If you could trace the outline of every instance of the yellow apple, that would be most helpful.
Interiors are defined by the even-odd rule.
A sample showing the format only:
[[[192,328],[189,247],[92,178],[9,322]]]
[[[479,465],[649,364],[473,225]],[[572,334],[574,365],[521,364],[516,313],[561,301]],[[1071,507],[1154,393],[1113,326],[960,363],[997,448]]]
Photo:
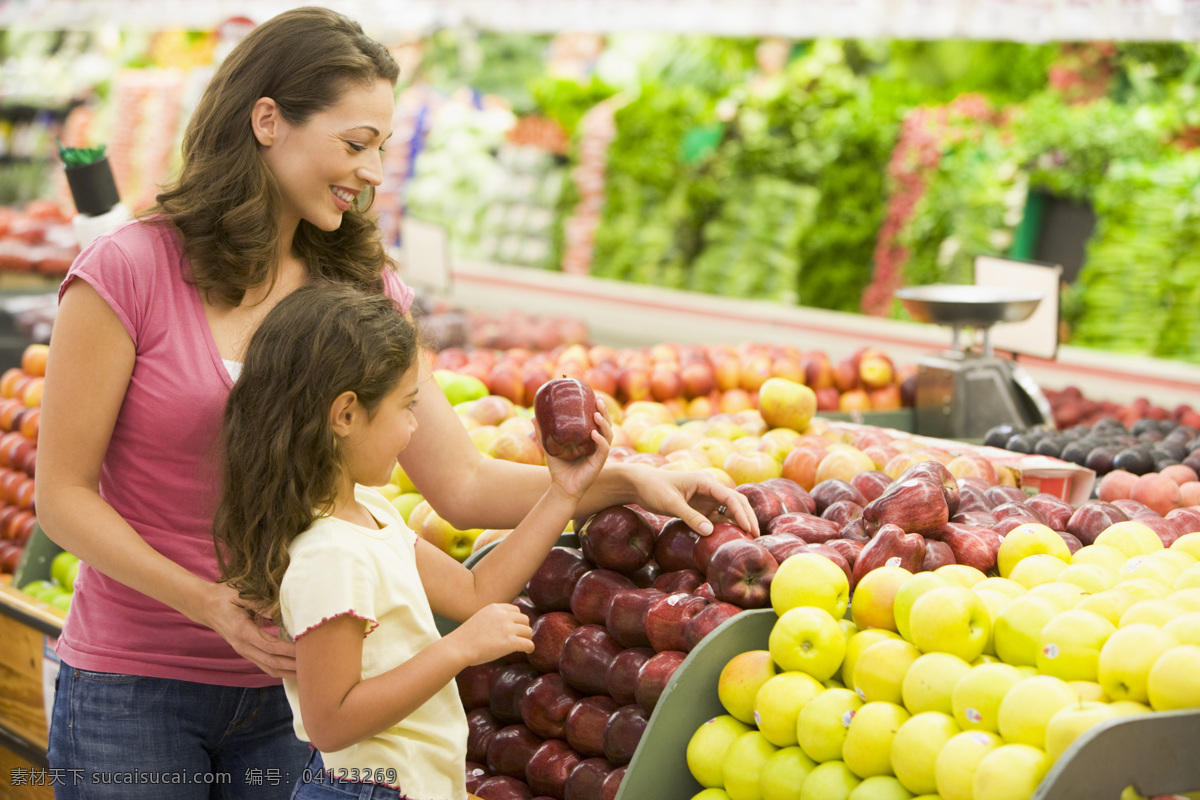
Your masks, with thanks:
[[[866,702],[856,713],[849,726],[843,748],[843,760],[848,768],[858,777],[865,778],[877,775],[893,775],[891,760],[893,740],[900,728],[910,717],[909,712],[894,702]]]
[[[736,719],[747,724],[754,723],[754,704],[757,693],[762,684],[777,673],[778,669],[772,659],[768,650],[750,650],[735,655],[728,661],[719,674],[717,690],[719,700],[727,712]]]
[[[407,524],[413,511],[420,502],[424,499],[421,494],[414,492],[402,492],[389,501],[399,512]]]
[[[804,672],[786,671],[773,676],[763,683],[756,696],[754,712],[756,726],[769,742],[779,747],[786,747],[797,744],[797,719],[802,707],[826,689],[819,681]]]
[[[805,432],[816,411],[817,402],[815,392],[804,384],[783,377],[769,377],[760,385],[758,392],[758,406],[764,421],[772,427],[788,428],[800,432]]]
[[[931,711],[915,714],[901,725],[892,742],[891,755],[893,771],[896,777],[905,788],[916,795],[937,792],[935,769],[936,759],[941,749],[962,730],[950,715]]]
[[[768,649],[772,659],[782,670],[798,670],[806,673],[821,682],[833,676],[841,666],[846,650],[847,640],[838,622],[827,612],[819,608],[801,606],[790,610],[780,616],[773,626],[768,638]]]
[[[846,800],[854,789],[861,783],[861,779],[852,772],[843,761],[838,760],[820,763],[805,779],[801,792],[802,800]]]
[[[1055,581],[1060,573],[1067,569],[1069,565],[1067,561],[1055,555],[1045,554],[1033,554],[1023,558],[1012,566],[1008,573],[1008,578],[1022,585],[1027,589]]]
[[[1116,588],[1130,593],[1137,600],[1166,597],[1172,593],[1172,588],[1161,581],[1147,576],[1135,576],[1120,580]]]
[[[926,571],[917,573],[903,583],[897,590],[893,600],[893,617],[895,621],[897,631],[905,640],[913,641],[909,627],[909,614],[916,599],[933,588],[944,587],[954,585],[948,578],[941,574]]]
[[[1023,559],[1033,555],[1046,554],[1057,557],[1064,562],[1068,562],[1071,554],[1064,540],[1052,529],[1042,523],[1025,523],[1014,528],[1004,537],[997,554],[997,566],[1001,577],[1009,577],[1014,566]]]
[[[837,620],[843,619],[849,602],[850,593],[849,582],[844,571],[828,558],[815,553],[799,553],[785,559],[779,566],[770,584],[770,601],[777,615],[782,616],[793,608],[804,606],[820,608]]]
[[[801,787],[806,778],[819,765],[809,757],[796,745],[782,748],[769,756],[761,771],[760,778],[760,787],[762,800],[800,800]]]
[[[724,788],[724,760],[730,746],[740,737],[751,730],[750,726],[728,715],[721,715],[708,720],[697,729],[688,742],[685,755],[688,768],[692,775],[701,786]]]
[[[1101,649],[1098,662],[1098,681],[1111,700],[1131,700],[1144,703],[1148,700],[1147,685],[1150,669],[1161,655],[1179,643],[1175,636],[1156,625],[1143,622],[1123,626],[1113,632]]]
[[[982,590],[992,590],[999,591],[1006,594],[1012,598],[1018,597],[1026,592],[1026,587],[1018,583],[1007,578],[1003,578],[996,576],[991,576],[974,584],[971,588],[977,591]]]
[[[890,630],[879,628],[864,628],[855,632],[847,638],[846,651],[840,671],[840,678],[842,683],[851,690],[855,688],[853,678],[854,672],[857,662],[863,651],[871,645],[883,639],[900,639],[899,634]]]
[[[1050,766],[1050,760],[1042,748],[1019,743],[1009,743],[996,748],[983,757],[976,769],[973,784],[974,800],[1026,800],[1033,795]]]
[[[1200,561],[1200,532],[1190,532],[1181,536],[1172,543],[1170,547],[1171,550],[1182,551],[1191,555]]]
[[[1057,575],[1055,581],[1074,584],[1090,595],[1112,588],[1118,582],[1117,573],[1100,564],[1088,563],[1077,563],[1069,565]]]
[[[477,536],[482,533],[483,529],[457,529],[431,508],[421,517],[419,527],[413,529],[419,537],[461,562],[470,556],[474,542]],[[410,520],[413,516],[422,503],[418,503],[413,512],[410,512]]]
[[[1184,572],[1184,568],[1177,564],[1163,558],[1155,558],[1153,554],[1141,556],[1135,556],[1127,560],[1118,573],[1118,578],[1123,579],[1137,577],[1147,577],[1158,581],[1169,587],[1173,588],[1180,575]]]
[[[905,582],[913,577],[913,573],[899,566],[882,566],[869,571],[856,585],[850,603],[852,619],[860,629],[869,627],[896,630],[893,608],[894,599],[899,589]]]
[[[1014,666],[1000,662],[976,665],[955,684],[951,698],[954,719],[964,731],[977,730],[998,733],[998,710],[1001,702],[1010,689],[1023,679],[1022,673]]]
[[[1026,594],[1014,599],[1002,609],[993,626],[993,637],[996,653],[1000,660],[1010,665],[1037,665],[1038,637],[1044,624],[1062,610],[1049,598]]]
[[[767,760],[779,749],[765,738],[760,731],[752,730],[742,734],[728,746],[722,768],[724,779],[724,787],[732,800],[759,800],[761,796],[760,782],[762,770]]]
[[[974,776],[979,764],[986,755],[1003,744],[999,736],[993,732],[972,730],[957,734],[945,743],[935,760],[935,776],[938,794],[945,800],[973,800],[974,792],[973,788]]]
[[[987,574],[973,566],[962,564],[948,564],[937,568],[934,572],[969,588],[973,588],[977,584],[987,578]]]
[[[1147,683],[1149,704],[1156,711],[1187,709],[1200,707],[1200,645],[1181,644],[1164,652],[1156,661],[1150,670]]]
[[[1075,608],[1085,610],[1093,611],[1103,616],[1115,625],[1119,623],[1120,617],[1135,601],[1134,596],[1129,592],[1122,591],[1119,585],[1110,589],[1101,591],[1084,597],[1076,604]]]
[[[797,718],[797,741],[804,753],[818,763],[842,759],[844,742],[847,730],[854,716],[863,705],[863,701],[850,689],[828,689],[813,699],[802,708]]]
[[[1077,704],[1065,707],[1056,712],[1046,724],[1045,751],[1051,762],[1055,761],[1084,733],[1099,724],[1115,718],[1116,714],[1108,703],[1093,701],[1084,701]]]
[[[902,702],[902,685],[906,672],[921,654],[918,648],[906,640],[886,638],[873,644],[862,652],[854,666],[853,688],[865,702],[883,701],[898,704]]]
[[[399,463],[398,463],[393,466],[390,482],[400,487],[402,492],[417,492],[418,490]]]
[[[1067,682],[1083,702],[1093,701],[1108,703],[1110,699],[1103,687],[1098,681],[1084,681],[1075,680]]]
[[[1098,535],[1093,544],[1110,545],[1121,551],[1128,558],[1147,554],[1163,549],[1162,541],[1154,530],[1144,524],[1130,520],[1112,524]]]
[[[1070,564],[1096,564],[1114,571],[1118,571],[1128,557],[1122,551],[1111,545],[1093,543],[1077,550],[1070,558]]]
[[[894,776],[879,775],[870,777],[864,780],[853,789],[847,797],[847,800],[912,800],[913,796]]]
[[[990,589],[981,589],[973,590],[983,603],[988,613],[989,622],[987,639],[984,646],[983,655],[995,656],[994,638],[994,622],[1005,607],[1014,599],[1003,592]]]
[[[1186,587],[1184,588],[1177,588],[1168,595],[1171,600],[1177,603],[1185,609],[1185,613],[1200,611],[1200,587]]]
[[[1031,587],[1027,594],[1040,597],[1045,597],[1056,603],[1061,610],[1067,610],[1075,606],[1087,593],[1075,583],[1052,581]]]
[[[735,451],[732,441],[728,439],[712,436],[706,436],[696,441],[693,448],[705,456],[709,461],[712,467],[722,467],[726,458]]]
[[[1140,623],[1147,623],[1161,626],[1185,612],[1185,608],[1168,597],[1140,600],[1129,606],[1122,614],[1118,623],[1118,627],[1124,627],[1131,624]]]
[[[1162,630],[1174,637],[1181,644],[1193,644],[1200,645],[1200,611],[1187,611],[1163,624]]]
[[[1046,722],[1058,709],[1079,703],[1074,691],[1064,680],[1046,675],[1039,675],[1022,679],[1012,686],[1001,700],[997,714],[998,732],[1007,743],[1044,747]]]
[[[953,714],[952,696],[953,690],[959,679],[971,671],[971,665],[957,656],[947,653],[934,652],[921,655],[911,664],[904,676],[901,689],[903,705],[914,715],[934,711],[949,715]]]
[[[1056,677],[1066,681],[1079,680],[1096,681],[1101,648],[1116,629],[1110,621],[1096,612],[1082,609],[1069,609],[1054,616],[1043,626],[1038,638],[1039,649],[1036,655],[1036,667],[1040,673]]]
[[[991,630],[990,616],[984,601],[970,589],[956,585],[931,589],[916,599],[911,608],[908,622],[911,632],[911,640],[923,653],[938,652],[949,653],[969,662],[983,653]]]

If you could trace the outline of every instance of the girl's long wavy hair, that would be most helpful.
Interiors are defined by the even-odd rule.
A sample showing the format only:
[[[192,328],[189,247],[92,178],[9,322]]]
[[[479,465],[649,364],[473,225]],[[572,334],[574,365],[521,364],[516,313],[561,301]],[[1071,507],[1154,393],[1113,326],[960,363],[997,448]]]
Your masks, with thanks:
[[[190,279],[204,296],[238,306],[248,288],[267,284],[275,277],[280,197],[276,182],[260,157],[251,124],[251,112],[259,97],[273,97],[287,123],[298,126],[336,103],[347,88],[385,80],[395,86],[400,69],[388,49],[366,35],[356,21],[326,8],[302,7],[283,12],[254,28],[227,56],[209,82],[186,128],[182,149],[182,165],[178,178],[156,197],[156,205],[145,213],[179,229],[191,267]],[[390,262],[375,218],[356,206],[345,213],[339,229],[328,233],[302,220],[294,237],[293,252],[307,264],[312,276],[379,287],[381,270]]]
[[[279,302],[268,314],[250,341],[241,373],[228,398],[223,421],[222,494],[213,524],[221,576],[260,617],[279,623],[279,588],[289,560],[288,545],[319,516],[331,511],[342,469],[337,442],[330,420],[330,406],[341,393],[352,390],[370,417],[408,370],[419,366],[420,346],[416,330],[387,296],[365,292],[344,284],[321,283],[302,286]]]

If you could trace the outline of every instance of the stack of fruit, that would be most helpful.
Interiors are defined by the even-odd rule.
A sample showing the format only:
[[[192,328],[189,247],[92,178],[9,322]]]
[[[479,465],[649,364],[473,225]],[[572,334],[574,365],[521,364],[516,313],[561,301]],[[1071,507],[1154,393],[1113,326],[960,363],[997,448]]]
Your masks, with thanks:
[[[43,344],[29,344],[22,353],[21,366],[8,369],[0,377],[0,492],[0,572],[13,574],[37,522],[34,507],[34,481],[41,401],[48,346]]]
[[[20,588],[25,593],[45,603],[65,612],[69,609],[73,595],[75,582],[79,572],[81,563],[79,558],[66,551],[57,554],[51,561],[50,578],[30,581]]]
[[[1051,765],[1088,729],[1126,715],[1200,707],[1200,533],[1187,533],[1166,549],[1156,532],[1133,521],[1106,527],[1091,544],[1072,554],[1060,537],[1042,525],[1024,525],[1009,532],[998,549],[998,577],[961,564],[915,574],[899,566],[885,565],[862,577],[851,598],[844,574],[821,559],[805,554],[781,564],[770,591],[777,617],[765,649],[738,654],[723,669],[716,689],[726,713],[705,723],[694,733],[685,754],[691,774],[704,789],[695,800],[809,800],[934,797],[950,800],[1018,800],[1032,796]]]
[[[1089,468],[1101,476],[1116,469],[1140,475],[1178,465],[1186,466],[1194,473],[1200,472],[1200,433],[1196,427],[1167,420],[1161,421],[1146,417],[1138,419],[1128,426],[1111,416],[1089,425],[1078,425],[1060,431],[1042,427],[1019,431],[1008,425],[997,426],[986,433],[985,444],[1020,453],[1034,453],[1062,459]]]

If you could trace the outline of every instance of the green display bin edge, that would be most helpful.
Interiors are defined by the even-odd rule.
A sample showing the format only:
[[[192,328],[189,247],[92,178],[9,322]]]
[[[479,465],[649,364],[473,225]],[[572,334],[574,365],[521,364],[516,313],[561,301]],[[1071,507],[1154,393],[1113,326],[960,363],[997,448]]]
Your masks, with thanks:
[[[19,589],[34,581],[51,579],[51,561],[64,550],[47,537],[41,526],[37,524],[24,547],[23,553],[13,577],[13,586]]]

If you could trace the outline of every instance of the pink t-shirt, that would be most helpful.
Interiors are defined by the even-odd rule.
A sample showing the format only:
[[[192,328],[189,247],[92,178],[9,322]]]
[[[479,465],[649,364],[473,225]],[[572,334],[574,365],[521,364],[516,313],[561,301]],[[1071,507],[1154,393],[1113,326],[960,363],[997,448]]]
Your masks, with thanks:
[[[209,581],[218,578],[211,522],[218,498],[220,424],[232,380],[212,337],[197,289],[182,279],[190,270],[176,232],[169,226],[132,221],[95,240],[75,260],[59,290],[59,298],[76,277],[87,281],[113,309],[137,348],[134,368],[101,469],[99,485],[100,494],[155,550]],[[258,687],[280,683],[241,657],[216,632],[194,622],[173,609],[83,564],[56,652],[72,667],[93,671],[133,674],[239,687]],[[414,294],[392,270],[386,270],[385,291],[407,312]]]

